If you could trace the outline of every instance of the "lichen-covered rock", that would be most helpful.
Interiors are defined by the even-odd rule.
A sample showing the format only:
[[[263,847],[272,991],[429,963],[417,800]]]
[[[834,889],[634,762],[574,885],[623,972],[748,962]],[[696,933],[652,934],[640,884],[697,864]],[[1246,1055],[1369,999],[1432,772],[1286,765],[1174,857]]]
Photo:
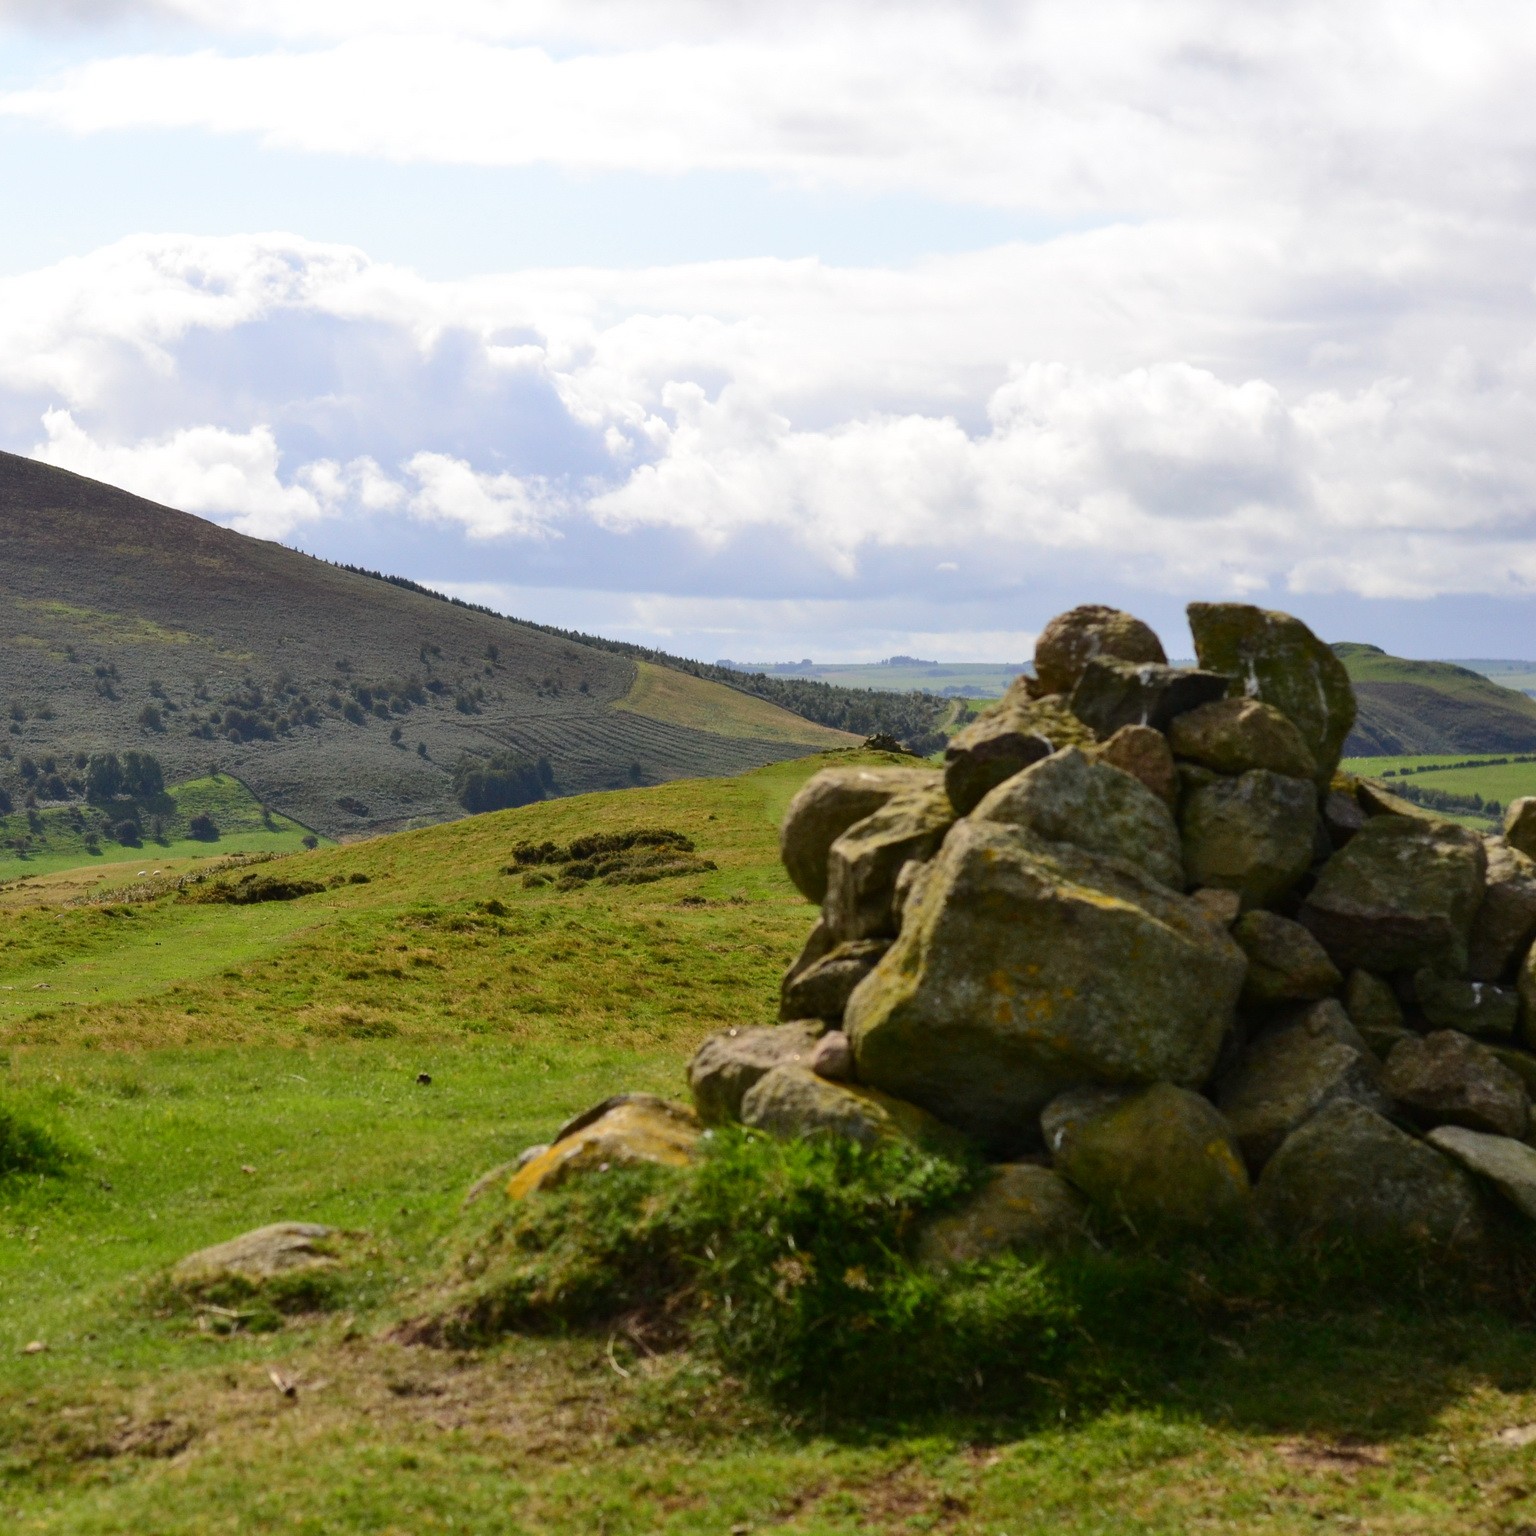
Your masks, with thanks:
[[[1475,1037],[1508,1043],[1515,1038],[1520,1006],[1518,993],[1514,989],[1500,987],[1494,984],[1446,977],[1431,969],[1421,969],[1413,976],[1415,995],[1425,1020],[1435,1028],[1456,1030]]]
[[[919,900],[909,903],[900,939],[850,999],[844,1025],[854,1045],[861,1080],[911,1100],[999,1149],[1027,1144],[1041,1108],[1061,1091],[1082,1082],[1199,1084],[1210,1074],[1247,968],[1243,952],[1190,902],[1128,863],[1042,840],[1001,823],[958,823],[925,876]]]
[[[1219,777],[1184,798],[1181,821],[1184,862],[1189,881],[1194,885],[1222,887],[1238,891],[1245,906],[1264,906],[1283,896],[1307,871],[1312,861],[1316,795],[1312,782],[1256,768],[1236,778]]]
[[[1154,1231],[1194,1231],[1241,1224],[1249,1215],[1251,1195],[1248,1176],[1226,1122],[1208,1100],[1184,1088],[1161,1082],[1105,1103],[1098,1113],[1079,1114],[1058,1125],[1050,1145],[1056,1169],[1098,1209],[1122,1218],[1138,1234]]]
[[[698,1118],[685,1107],[650,1094],[638,1093],[617,1096],[569,1123],[546,1150],[520,1168],[508,1183],[508,1196],[516,1200],[557,1187],[571,1177],[640,1164],[681,1167],[693,1159],[702,1131]]]
[[[774,1027],[732,1028],[708,1037],[697,1050],[688,1068],[689,1087],[699,1119],[706,1125],[720,1125],[740,1120],[742,1096],[767,1072],[779,1066],[807,1063],[823,1033],[822,1020],[813,1016]]]
[[[873,1088],[826,1080],[802,1066],[785,1066],[765,1074],[743,1097],[741,1123],[783,1139],[801,1139],[816,1135],[838,1136],[869,1147],[883,1140],[903,1139],[937,1152],[961,1155],[965,1139],[916,1105],[902,1101]]]
[[[1116,767],[1138,779],[1172,809],[1178,805],[1179,786],[1176,765],[1166,735],[1152,727],[1141,725],[1122,726],[1097,748],[1091,750],[1097,761]]]
[[[1473,922],[1469,941],[1468,972],[1474,980],[1492,982],[1512,980],[1520,961],[1536,934],[1536,861],[1510,846],[1501,838],[1484,838],[1487,859],[1484,897]]]
[[[851,1081],[855,1074],[855,1064],[851,1044],[844,1032],[840,1030],[831,1030],[818,1041],[805,1062],[807,1068],[820,1077],[837,1082]]]
[[[1390,984],[1367,970],[1356,968],[1350,972],[1345,985],[1344,1004],[1351,1020],[1363,1034],[1371,1030],[1403,1030],[1404,1018],[1402,1008]]]
[[[1235,603],[1191,603],[1187,611],[1200,666],[1233,678],[1232,694],[1257,699],[1276,708],[1296,726],[1317,767],[1319,782],[1326,785],[1338,764],[1345,741],[1356,719],[1356,702],[1344,663],[1305,624],[1290,615]]]
[[[967,815],[992,789],[1025,768],[1065,747],[1093,745],[1095,738],[1058,697],[1032,699],[1016,688],[1012,688],[998,704],[954,735],[945,751],[944,783],[954,810],[957,815]]]
[[[1483,1042],[1500,1063],[1519,1078],[1532,1102],[1536,1105],[1536,1056],[1525,1050],[1492,1042]]]
[[[1036,687],[1041,694],[1069,694],[1089,662],[1100,655],[1137,663],[1166,663],[1167,657],[1156,634],[1147,625],[1130,614],[1104,605],[1082,605],[1055,617],[1045,626],[1036,642],[1034,659]]]
[[[936,1267],[969,1263],[1009,1251],[1035,1251],[1066,1246],[1084,1235],[1084,1210],[1082,1200],[1056,1171],[1032,1164],[998,1164],[988,1182],[957,1210],[932,1219],[920,1234],[916,1253],[920,1263]]]
[[[1380,974],[1432,966],[1454,973],[1465,969],[1470,928],[1482,897],[1486,857],[1481,839],[1475,833],[1451,823],[1377,815],[1326,863],[1298,915],[1341,968],[1361,967]]]
[[[936,771],[924,768],[882,767],[826,768],[809,779],[792,800],[780,828],[781,859],[792,881],[807,899],[820,904],[826,895],[828,854],[833,843],[850,827],[882,807],[894,796],[937,783]]]
[[[828,856],[827,890],[822,913],[829,929],[839,942],[894,936],[897,927],[893,903],[896,876],[909,860],[927,860],[937,851],[954,820],[954,811],[941,783],[893,796],[884,806],[847,829],[834,841]]]
[[[279,1276],[332,1268],[339,1262],[336,1243],[339,1234],[322,1224],[282,1222],[267,1225],[186,1256],[171,1269],[171,1280],[180,1289],[202,1289],[232,1280],[255,1286]]]
[[[1517,1139],[1470,1130],[1460,1126],[1443,1126],[1431,1131],[1426,1138],[1430,1144],[1491,1185],[1527,1217],[1536,1219],[1536,1150]]]
[[[1077,748],[1068,748],[1040,761],[992,790],[973,811],[971,820],[1017,826],[1050,841],[1068,843],[1091,852],[1125,858],[1165,885],[1182,891],[1184,880],[1178,829],[1166,804],[1137,778],[1107,764],[1093,761]]]
[[[1520,797],[1511,801],[1506,810],[1504,821],[1504,838],[1511,847],[1531,858],[1536,858],[1536,797]]]
[[[1236,775],[1259,767],[1282,775],[1315,781],[1318,768],[1297,727],[1277,709],[1255,698],[1226,697],[1178,715],[1169,726],[1168,741],[1175,756],[1194,761],[1224,774]]]
[[[1212,887],[1199,887],[1189,893],[1191,899],[1211,921],[1221,928],[1230,929],[1242,913],[1242,900],[1239,892]]]
[[[1436,811],[1419,805],[1396,794],[1378,779],[1362,778],[1355,783],[1356,799],[1366,817],[1391,816],[1431,823],[1442,823],[1445,819]]]
[[[1353,782],[1348,782],[1345,787],[1340,787],[1340,776],[1336,776],[1335,782],[1323,798],[1321,813],[1323,824],[1334,848],[1343,847],[1364,825],[1367,818],[1357,798]]]
[[[1252,1172],[1262,1169],[1290,1133],[1326,1104],[1343,1097],[1385,1114],[1390,1107],[1381,1087],[1381,1069],[1374,1057],[1313,1020],[1266,1033],[1251,1042],[1221,1085],[1216,1099]]]
[[[1230,679],[1217,673],[1148,663],[1139,664],[1100,657],[1088,663],[1072,692],[1070,702],[1072,713],[1089,726],[1100,740],[1106,741],[1126,725],[1142,725],[1166,732],[1177,715],[1224,696]]]
[[[1330,1102],[1291,1133],[1267,1164],[1256,1188],[1260,1212],[1278,1236],[1287,1241],[1341,1241],[1388,1249],[1476,1250],[1483,1244],[1486,1230],[1482,1205],[1472,1179],[1460,1166],[1359,1103],[1345,1097]]]
[[[779,1016],[784,1021],[809,1019],[840,1020],[852,990],[869,972],[888,947],[886,940],[858,940],[837,945],[820,958],[782,983]]]
[[[1243,990],[1243,1001],[1250,1004],[1313,1000],[1331,996],[1343,986],[1343,977],[1313,935],[1299,924],[1267,911],[1254,909],[1242,915],[1232,926],[1233,937],[1248,957],[1249,967]]]
[[[1382,1086],[1420,1123],[1426,1126],[1450,1124],[1500,1135],[1522,1137],[1528,1128],[1530,1101],[1521,1079],[1498,1060],[1490,1050],[1456,1030],[1444,1030],[1400,1042],[1387,1057]]]

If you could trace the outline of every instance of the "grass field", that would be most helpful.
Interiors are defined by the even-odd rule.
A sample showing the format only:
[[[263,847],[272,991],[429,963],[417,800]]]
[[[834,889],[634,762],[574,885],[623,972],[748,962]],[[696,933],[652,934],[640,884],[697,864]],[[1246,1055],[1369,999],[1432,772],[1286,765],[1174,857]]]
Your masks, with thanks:
[[[230,775],[215,774],[170,787],[159,801],[139,807],[123,806],[104,816],[93,808],[48,807],[30,814],[22,809],[0,817],[0,884],[87,865],[161,868],[166,861],[264,851],[287,853],[300,851],[309,829],[277,812],[267,811],[243,783]],[[143,827],[143,845],[133,848],[99,835],[86,839],[102,822],[121,818],[131,808]],[[190,819],[201,814],[210,815],[219,831],[218,839],[204,840],[189,836]],[[157,815],[164,826],[163,835],[155,837],[149,828]],[[23,841],[23,852],[13,845]]]
[[[190,903],[173,893],[67,907],[41,898],[0,910],[0,1102],[51,1129],[75,1155],[66,1177],[0,1182],[0,1529],[51,1533],[356,1532],[613,1533],[841,1532],[1074,1533],[1225,1531],[1519,1532],[1536,1526],[1536,1352],[1530,1331],[1475,1310],[1413,1309],[1363,1296],[1345,1312],[1236,1311],[1210,1338],[1118,1386],[1112,1358],[1099,1397],[1011,1419],[926,1419],[822,1431],[760,1404],[686,1348],[650,1358],[615,1336],[517,1337],[480,1352],[406,1347],[390,1331],[428,1276],[469,1183],[595,1099],[624,1087],[680,1092],[686,1056],[708,1030],[772,1019],[778,973],[802,941],[812,915],[777,868],[775,823],[815,758],[743,775],[556,802],[292,857],[282,869],[337,886],[298,900],[244,908]],[[314,1219],[366,1233],[339,1310],[264,1333],[210,1333],[160,1304],[154,1278],[186,1251],[273,1219]],[[643,825],[687,832],[718,869],[645,886],[529,889],[500,872],[514,842]]]
[[[1386,781],[1390,786],[1396,778],[1416,787],[1440,790],[1462,796],[1480,795],[1485,801],[1494,800],[1506,807],[1512,799],[1536,794],[1536,762],[1495,762],[1471,760],[1466,754],[1432,754],[1428,755],[1346,759],[1342,766],[1351,773],[1375,777],[1390,774]]]
[[[859,744],[859,737],[815,724],[767,701],[744,694],[724,685],[643,661],[637,661],[635,682],[614,708],[731,738],[800,744],[829,749]]]

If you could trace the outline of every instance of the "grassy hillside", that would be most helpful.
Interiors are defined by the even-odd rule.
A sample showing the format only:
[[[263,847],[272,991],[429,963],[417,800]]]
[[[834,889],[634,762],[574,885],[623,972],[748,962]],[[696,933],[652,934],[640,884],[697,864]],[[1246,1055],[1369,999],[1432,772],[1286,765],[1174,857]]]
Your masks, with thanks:
[[[861,737],[818,725],[765,700],[736,691],[721,684],[644,661],[637,661],[635,681],[615,707],[662,721],[736,739],[757,740],[798,745],[824,750],[859,745]]]
[[[896,692],[925,691],[946,697],[998,698],[1021,672],[1031,670],[1025,663],[943,663],[903,657],[876,663],[773,664],[749,662],[729,663],[749,673],[758,672],[774,677],[794,677],[823,681],[843,688],[870,689]]]
[[[1376,646],[1348,643],[1334,646],[1351,676],[1360,710],[1356,725],[1346,744],[1346,755],[1358,757],[1440,754],[1495,754],[1536,750],[1536,701],[1471,669],[1451,663],[1418,661],[1392,657]]]
[[[224,771],[242,778],[261,801],[329,835],[458,815],[449,775],[460,755],[516,751],[550,760],[557,794],[739,770],[802,753],[813,735],[734,728],[724,733],[639,709],[619,709],[638,677],[631,658],[303,556],[30,460],[0,453],[0,789],[20,798],[19,761],[133,747],[154,752],[172,782]]]
[[[800,945],[812,915],[777,868],[774,825],[816,758],[740,776],[581,797],[295,856],[279,867],[326,888],[301,899],[240,907],[190,902],[164,884],[78,905],[0,906],[0,1102],[51,1129],[75,1154],[65,1177],[0,1182],[0,1526],[41,1533],[361,1532],[626,1533],[935,1531],[1033,1536],[1117,1532],[1516,1531],[1536,1520],[1527,1426],[1536,1421],[1536,1374],[1528,1331],[1474,1308],[1411,1311],[1368,1295],[1351,1311],[1233,1310],[1147,1375],[1104,1353],[1102,1390],[1012,1418],[930,1419],[831,1433],[760,1406],[686,1349],[650,1355],[623,1336],[519,1337],[480,1352],[406,1347],[391,1331],[474,1179],[597,1098],[624,1087],[679,1093],[687,1054],[708,1029],[771,1019],[779,970]],[[185,1251],[273,1219],[316,1219],[368,1234],[338,1309],[259,1333],[164,1308],[151,1281]],[[530,887],[500,872],[514,843],[645,824],[684,830],[718,868],[646,886]],[[1192,1270],[1189,1304],[1210,1307],[1209,1285]]]

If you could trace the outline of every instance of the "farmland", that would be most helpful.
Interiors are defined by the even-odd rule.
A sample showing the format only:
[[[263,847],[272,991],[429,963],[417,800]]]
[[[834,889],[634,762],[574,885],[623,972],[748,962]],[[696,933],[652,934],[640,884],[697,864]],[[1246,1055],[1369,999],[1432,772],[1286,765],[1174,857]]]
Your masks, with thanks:
[[[0,913],[0,1103],[52,1132],[72,1157],[63,1175],[0,1182],[0,1515],[11,1529],[58,1533],[251,1531],[714,1532],[722,1530],[1015,1532],[1226,1531],[1518,1529],[1535,1517],[1525,1426],[1536,1421],[1536,1378],[1526,1329],[1491,1313],[1368,1297],[1345,1307],[1230,1312],[1200,1340],[1117,1342],[1103,1362],[1113,1386],[1008,1416],[871,1417],[852,1432],[762,1402],[685,1345],[650,1355],[614,1332],[514,1336],[479,1350],[409,1347],[393,1331],[436,1272],[470,1182],[589,1103],[622,1087],[678,1093],[686,1056],[709,1029],[772,1018],[778,972],[802,942],[811,914],[777,868],[775,824],[815,757],[746,774],[581,797],[291,856],[278,866],[323,888],[300,899],[245,907],[194,902],[167,881],[72,906],[49,900],[50,875]],[[334,1307],[264,1331],[214,1326],[161,1303],[156,1278],[184,1252],[268,1220],[315,1219],[366,1235]],[[644,825],[680,830],[717,868],[642,886],[530,887],[501,872],[513,844]]]

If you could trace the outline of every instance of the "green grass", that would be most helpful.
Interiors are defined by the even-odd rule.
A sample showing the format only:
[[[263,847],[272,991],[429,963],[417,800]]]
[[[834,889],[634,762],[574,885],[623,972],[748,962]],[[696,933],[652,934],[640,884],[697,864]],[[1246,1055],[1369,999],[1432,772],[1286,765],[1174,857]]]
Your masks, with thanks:
[[[597,1098],[626,1087],[680,1093],[686,1056],[710,1029],[772,1019],[778,975],[812,918],[777,867],[774,825],[816,758],[743,776],[573,799],[291,857],[278,868],[314,880],[368,876],[295,901],[240,908],[191,904],[172,892],[128,903],[0,907],[0,1017],[0,1103],[66,1151],[65,1172],[0,1179],[0,1529],[45,1533],[362,1532],[848,1532],[1071,1533],[1225,1531],[1516,1532],[1536,1521],[1532,1448],[1496,1436],[1536,1421],[1531,1332],[1438,1291],[1420,1309],[1377,1292],[1297,1311],[1243,1304],[1198,1270],[1181,1277],[1194,1319],[1129,1369],[1109,1342],[1092,1402],[917,1416],[823,1430],[749,1393],[706,1354],[686,1347],[650,1354],[619,1329],[513,1338],[470,1352],[408,1346],[395,1325],[420,1313],[471,1181]],[[154,1280],[186,1251],[274,1219],[315,1219],[367,1233],[334,1308],[265,1333],[203,1331],[189,1312],[163,1306]],[[514,844],[645,825],[683,830],[718,869],[645,886],[529,889],[499,872]],[[1119,1307],[1126,1331],[1159,1334],[1130,1292]]]
[[[284,854],[301,850],[309,828],[272,810],[265,813],[259,801],[241,781],[226,774],[215,774],[172,786],[158,801],[136,805],[125,802],[106,807],[47,807],[29,815],[22,808],[0,818],[0,882],[37,876],[88,865],[128,865],[152,868],[166,860],[265,851]],[[144,831],[141,847],[124,846],[104,834],[104,827],[117,824],[132,811]],[[216,840],[193,839],[187,829],[192,818],[203,813],[211,816],[220,833]],[[154,836],[149,828],[155,815],[163,821],[164,835]],[[20,851],[13,844],[19,840],[26,846]]]

